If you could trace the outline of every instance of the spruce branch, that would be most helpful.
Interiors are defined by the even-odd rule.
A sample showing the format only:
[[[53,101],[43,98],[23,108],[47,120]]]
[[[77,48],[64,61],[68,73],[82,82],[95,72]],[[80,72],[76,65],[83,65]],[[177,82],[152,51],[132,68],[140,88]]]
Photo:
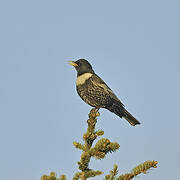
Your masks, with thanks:
[[[61,175],[59,179],[60,180],[66,180],[66,176],[65,175]]]
[[[93,156],[97,158],[97,159],[101,159],[105,157],[105,156],[108,152],[112,152],[116,151],[120,147],[118,143],[114,142],[110,142],[108,139],[104,138],[103,138],[97,142],[94,148],[91,148],[90,151],[91,156]]]
[[[41,178],[41,180],[66,180],[66,176],[65,175],[61,175],[59,179],[58,177],[57,179],[56,174],[55,172],[51,172],[49,176],[45,175],[44,174]]]
[[[109,174],[105,176],[105,180],[114,180],[116,176],[118,173],[118,167],[115,163],[113,170],[110,171],[110,174]]]
[[[111,172],[110,170],[110,174],[105,176],[105,180],[130,180],[142,173],[146,174],[149,169],[153,168],[157,168],[157,166],[158,162],[156,161],[145,161],[145,162],[139,165],[132,169],[133,170],[129,173],[123,174],[116,178],[116,177],[118,170],[118,166],[116,165],[114,165],[114,168]]]
[[[91,157],[94,157],[98,159],[104,159],[107,153],[116,151],[120,146],[119,144],[115,142],[111,142],[109,139],[105,138],[100,139],[95,145],[96,146],[92,147],[93,143],[96,139],[98,137],[103,135],[104,133],[104,131],[100,130],[96,131],[95,128],[97,121],[97,117],[100,115],[97,109],[92,109],[89,114],[89,118],[87,121],[88,127],[86,132],[83,136],[84,144],[83,144],[76,142],[73,143],[75,147],[83,151],[79,162],[78,163],[79,169],[82,171],[75,174],[73,180],[79,179],[84,180],[88,179],[86,178],[94,177],[98,175],[100,175],[104,172],[98,171],[96,171],[89,168],[89,163],[91,159]]]
[[[82,144],[77,142],[73,142],[73,145],[78,149],[85,151],[85,148],[83,144],[82,146]]]
[[[89,167],[89,163],[92,157],[96,158],[97,159],[101,159],[105,158],[108,153],[110,153],[114,152],[119,149],[120,145],[116,142],[112,142],[108,139],[106,138],[102,138],[96,142],[97,143],[93,146],[94,141],[100,136],[104,134],[104,130],[95,130],[95,128],[97,121],[97,117],[100,115],[97,109],[92,109],[89,114],[89,118],[87,121],[88,127],[86,133],[84,133],[83,138],[84,142],[83,144],[78,142],[73,142],[73,145],[78,149],[82,151],[82,153],[78,165],[80,172],[75,173],[73,179],[74,180],[86,180],[93,177],[104,174],[103,173],[103,172],[95,170],[90,169]],[[157,161],[147,161],[137,166],[129,173],[123,174],[118,177],[117,178],[118,171],[118,167],[115,163],[113,170],[111,170],[109,174],[105,176],[105,180],[130,180],[142,173],[144,173],[145,174],[148,170],[152,168],[156,168],[158,163]],[[51,172],[49,176],[47,175],[43,175],[40,180],[66,180],[66,179],[65,175],[61,175],[59,179],[56,177],[56,173],[52,172]]]
[[[80,179],[82,173],[81,172],[77,172],[77,174],[76,172],[73,178],[73,180],[77,180]]]

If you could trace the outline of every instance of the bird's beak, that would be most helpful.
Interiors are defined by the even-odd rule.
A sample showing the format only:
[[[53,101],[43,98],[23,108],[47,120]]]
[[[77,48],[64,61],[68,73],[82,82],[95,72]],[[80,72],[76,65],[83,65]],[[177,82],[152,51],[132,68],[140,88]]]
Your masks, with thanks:
[[[70,65],[75,66],[73,67],[79,66],[73,61],[68,61]]]

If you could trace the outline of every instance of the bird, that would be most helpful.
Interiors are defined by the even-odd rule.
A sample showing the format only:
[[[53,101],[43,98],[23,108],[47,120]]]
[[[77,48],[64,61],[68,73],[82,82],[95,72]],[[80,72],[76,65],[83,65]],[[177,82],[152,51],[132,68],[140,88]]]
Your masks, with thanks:
[[[76,61],[69,61],[69,64],[75,67],[76,71],[77,71],[76,88],[78,94],[84,102],[95,108],[97,111],[101,108],[104,108],[115,114],[121,118],[125,119],[133,126],[140,124],[141,123],[126,110],[124,105],[114,93],[108,86],[94,71],[91,64],[85,59],[79,59]]]

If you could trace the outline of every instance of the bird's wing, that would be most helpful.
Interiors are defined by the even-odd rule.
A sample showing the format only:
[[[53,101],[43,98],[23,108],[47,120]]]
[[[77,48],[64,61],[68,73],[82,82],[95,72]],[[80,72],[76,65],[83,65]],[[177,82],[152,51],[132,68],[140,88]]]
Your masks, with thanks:
[[[101,88],[113,99],[121,103],[122,106],[124,106],[122,103],[114,93],[107,85],[100,77],[95,74],[91,77],[91,79],[92,83],[96,86],[100,87]]]

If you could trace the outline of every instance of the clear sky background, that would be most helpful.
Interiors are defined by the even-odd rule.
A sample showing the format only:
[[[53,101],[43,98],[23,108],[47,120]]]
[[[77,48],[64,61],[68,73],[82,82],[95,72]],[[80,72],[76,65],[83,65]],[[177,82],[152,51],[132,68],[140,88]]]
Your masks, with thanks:
[[[176,0],[125,0],[33,0],[29,1],[21,0],[1,0],[0,5],[0,127],[0,178],[4,180],[39,180],[42,175],[54,171],[58,174],[66,174],[68,179],[72,179],[73,175],[79,169],[76,163],[80,158],[81,152],[73,147],[73,141],[82,141],[82,136],[87,126],[86,122],[90,108],[78,97],[75,87],[76,72],[73,67],[69,66],[67,61],[85,58],[91,62],[96,73],[101,76],[126,106],[129,111],[142,123],[140,126],[132,127],[124,120],[104,109],[99,110],[101,114],[96,128],[105,130],[105,137],[120,144],[120,150],[115,153],[109,154],[105,160],[91,160],[90,167],[97,170],[103,170],[106,175],[116,162],[119,166],[119,172],[124,173],[130,171],[134,166],[147,160],[155,160],[159,161],[158,168],[153,170],[147,175],[141,175],[140,179],[147,180],[162,180],[179,179],[180,163],[180,128],[179,107],[180,95],[180,2]],[[104,176],[93,179],[102,179]]]

